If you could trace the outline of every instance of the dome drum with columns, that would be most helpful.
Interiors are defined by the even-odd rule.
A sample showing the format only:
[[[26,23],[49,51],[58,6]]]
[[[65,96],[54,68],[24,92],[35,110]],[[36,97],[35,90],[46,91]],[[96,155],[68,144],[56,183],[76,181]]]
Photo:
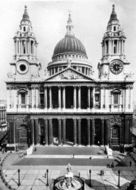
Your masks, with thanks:
[[[99,79],[93,76],[92,66],[88,60],[86,51],[81,41],[76,38],[73,32],[73,27],[71,15],[69,15],[66,27],[66,34],[63,39],[58,42],[54,49],[52,61],[48,63],[47,70],[47,74],[43,73],[38,60],[36,52],[37,46],[37,42],[33,32],[31,23],[27,11],[27,6],[25,8],[18,32],[14,38],[15,50],[14,60],[10,65],[11,71],[6,82],[7,88],[7,117],[9,129],[8,130],[8,142],[10,146],[27,146],[40,144],[49,146],[54,145],[66,146],[68,143],[72,146],[83,145],[81,146],[104,145],[108,145],[112,148],[116,146],[132,144],[131,132],[133,113],[133,81],[128,71],[130,64],[126,59],[125,50],[125,36],[120,26],[115,9],[113,5],[112,11],[108,25],[102,41],[102,57],[98,67]]]

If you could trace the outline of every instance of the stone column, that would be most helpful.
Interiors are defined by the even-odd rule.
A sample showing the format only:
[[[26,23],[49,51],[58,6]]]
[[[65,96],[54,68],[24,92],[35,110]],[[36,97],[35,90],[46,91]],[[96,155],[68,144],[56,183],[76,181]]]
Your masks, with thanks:
[[[92,145],[96,144],[95,143],[95,119],[92,119]]]
[[[47,105],[47,99],[48,101],[47,94],[47,87],[45,87],[44,90],[44,96],[45,104],[45,108],[49,107]]]
[[[77,94],[76,87],[74,87],[74,107],[76,110],[77,106],[77,99],[76,96],[77,98],[76,92]]]
[[[81,119],[78,119],[78,145],[81,145]]]
[[[16,122],[18,121],[14,120],[13,125],[14,130],[13,131],[13,141],[15,145],[16,143]]]
[[[58,104],[59,106],[57,107],[61,108],[61,87],[58,87]]]
[[[52,108],[52,90],[50,86],[49,91],[49,108]]]
[[[90,119],[87,120],[88,124],[88,146],[90,146]]]
[[[92,92],[93,104],[93,108],[95,108],[95,87],[93,87]]]
[[[66,137],[66,119],[63,119],[63,145],[65,143]]]
[[[49,119],[49,144],[53,144],[53,132],[52,123],[52,119]]]
[[[32,143],[33,145],[35,141],[34,138],[34,120],[32,118],[31,123],[31,135]]]
[[[65,110],[66,106],[66,102],[65,100],[66,96],[65,98],[66,93],[65,90],[66,90],[64,86],[63,88],[63,107]]]
[[[90,87],[88,87],[88,107],[90,110]]]
[[[22,54],[21,49],[21,41],[19,41],[19,54]]]
[[[35,123],[36,131],[36,144],[40,143],[39,142],[39,128],[38,119],[35,119]]]
[[[79,85],[78,90],[78,108],[81,109],[81,87]]]
[[[104,119],[102,119],[101,122],[101,128],[102,126],[101,133],[101,144],[104,145]]]
[[[78,120],[74,119],[74,143],[76,146],[77,142],[77,128],[76,124],[77,122],[76,121]]]
[[[45,124],[45,140],[47,146],[49,141],[48,126],[48,119],[46,119],[44,120]]]
[[[61,138],[62,134],[61,133],[61,119],[59,119],[59,144],[61,144],[62,143]]]

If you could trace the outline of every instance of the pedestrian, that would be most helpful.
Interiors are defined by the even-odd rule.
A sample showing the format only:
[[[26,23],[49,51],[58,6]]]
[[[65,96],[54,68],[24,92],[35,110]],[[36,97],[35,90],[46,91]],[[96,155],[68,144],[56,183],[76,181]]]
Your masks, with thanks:
[[[130,168],[132,166],[132,162],[130,160]]]

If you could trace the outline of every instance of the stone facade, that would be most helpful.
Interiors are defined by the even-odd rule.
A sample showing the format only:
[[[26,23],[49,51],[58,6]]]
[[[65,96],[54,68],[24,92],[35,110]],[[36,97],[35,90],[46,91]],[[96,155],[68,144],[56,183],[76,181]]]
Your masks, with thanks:
[[[70,14],[66,26],[67,31],[64,38],[56,46],[53,53],[52,60],[48,65],[47,72],[42,75],[41,66],[36,54],[37,42],[32,30],[32,26],[27,11],[26,7],[18,30],[14,38],[15,50],[14,60],[10,63],[11,67],[11,73],[8,73],[8,78],[6,82],[7,88],[7,116],[9,128],[9,144],[20,145],[43,144],[44,145],[56,144],[61,145],[65,144],[78,145],[112,145],[131,144],[131,135],[130,131],[132,126],[133,102],[133,81],[128,70],[130,63],[128,63],[125,57],[124,48],[126,38],[120,27],[119,21],[116,14],[114,4],[108,25],[102,41],[102,58],[98,66],[99,79],[95,79],[93,75],[92,65],[90,64],[83,44],[77,39],[73,33],[73,26]]]

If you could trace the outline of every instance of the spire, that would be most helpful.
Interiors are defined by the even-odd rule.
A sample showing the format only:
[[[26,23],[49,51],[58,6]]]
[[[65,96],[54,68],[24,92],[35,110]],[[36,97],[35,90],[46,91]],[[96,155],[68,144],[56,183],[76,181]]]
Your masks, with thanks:
[[[114,20],[118,21],[116,12],[115,11],[115,5],[113,3],[112,7],[112,11],[109,22],[112,22]]]
[[[29,18],[29,16],[27,10],[27,6],[25,5],[24,13],[22,19],[22,21],[30,21]]]
[[[73,29],[72,31],[73,27],[71,16],[71,13],[69,13],[66,27],[67,31],[66,35],[73,35]]]

